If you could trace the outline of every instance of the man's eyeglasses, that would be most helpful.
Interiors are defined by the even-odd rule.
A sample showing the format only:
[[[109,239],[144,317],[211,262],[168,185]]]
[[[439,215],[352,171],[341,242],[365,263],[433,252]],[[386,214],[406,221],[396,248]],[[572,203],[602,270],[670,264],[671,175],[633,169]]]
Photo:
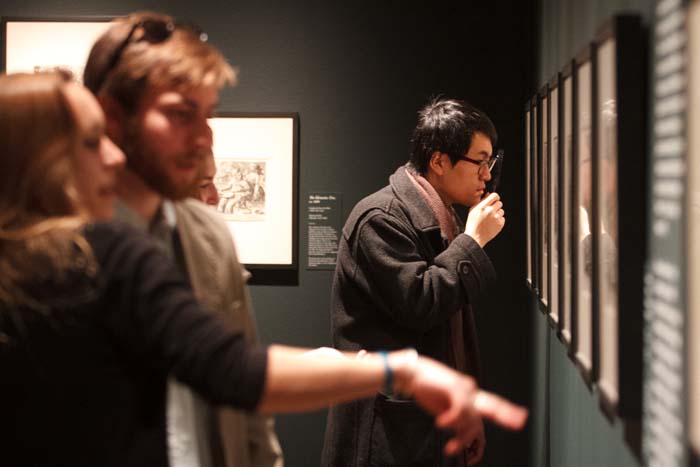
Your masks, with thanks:
[[[497,154],[485,160],[478,160],[470,158],[466,156],[462,156],[460,159],[473,164],[479,165],[478,175],[482,177],[485,176],[487,171],[490,172],[498,161],[502,156],[501,150]]]
[[[109,74],[118,64],[124,51],[129,44],[142,41],[146,41],[152,44],[157,44],[165,41],[172,36],[173,32],[178,28],[184,28],[188,30],[197,38],[202,42],[208,41],[208,35],[195,25],[188,23],[178,23],[171,21],[167,21],[156,19],[147,19],[134,24],[126,37],[114,51],[108,64],[104,69],[100,77],[96,82],[94,88],[94,92],[99,92]]]

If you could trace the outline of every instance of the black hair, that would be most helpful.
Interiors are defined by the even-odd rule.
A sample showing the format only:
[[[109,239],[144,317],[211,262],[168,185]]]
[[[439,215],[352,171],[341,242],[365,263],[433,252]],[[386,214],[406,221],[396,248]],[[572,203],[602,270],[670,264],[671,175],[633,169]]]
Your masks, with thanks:
[[[435,98],[419,112],[419,119],[411,140],[411,152],[410,161],[419,173],[426,174],[431,155],[436,151],[447,154],[454,165],[469,151],[474,134],[482,133],[490,139],[492,146],[496,146],[497,136],[495,127],[487,115],[464,101],[439,98]]]

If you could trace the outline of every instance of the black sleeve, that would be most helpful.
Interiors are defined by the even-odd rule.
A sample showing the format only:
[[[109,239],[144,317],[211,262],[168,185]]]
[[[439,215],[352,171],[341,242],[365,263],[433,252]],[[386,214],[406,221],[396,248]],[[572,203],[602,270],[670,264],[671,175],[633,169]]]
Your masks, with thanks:
[[[358,267],[366,277],[373,295],[380,303],[380,308],[389,312],[393,320],[409,328],[425,330],[443,322],[467,303],[473,303],[484,290],[495,282],[495,271],[486,253],[471,237],[461,233],[431,264],[420,253],[416,237],[406,225],[391,216],[378,214],[368,218],[360,228],[357,240],[357,259]]]
[[[253,347],[247,344],[242,334],[233,332],[213,314],[201,310],[189,286],[177,269],[146,236],[124,225],[110,224],[91,225],[86,231],[86,236],[92,246],[100,269],[99,276],[105,323],[124,350],[153,370],[175,375],[177,379],[190,386],[213,403],[224,403],[245,409],[256,407],[264,389],[267,360],[267,349]]]

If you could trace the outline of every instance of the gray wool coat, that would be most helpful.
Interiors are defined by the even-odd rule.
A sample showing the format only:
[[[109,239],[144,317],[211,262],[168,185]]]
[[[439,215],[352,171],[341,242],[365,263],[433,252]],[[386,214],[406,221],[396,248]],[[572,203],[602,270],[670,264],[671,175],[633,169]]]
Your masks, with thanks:
[[[342,232],[332,290],[331,319],[333,344],[341,350],[393,350],[413,346],[419,353],[451,365],[450,316],[463,309],[467,372],[479,377],[478,350],[471,305],[496,279],[495,270],[486,253],[471,237],[460,233],[449,245],[442,235],[437,220],[408,177],[404,165],[392,175],[388,186],[360,201],[351,212]],[[321,467],[397,466],[428,466],[455,465],[456,459],[443,459],[442,448],[447,434],[434,429],[433,420],[413,401],[378,394],[374,397],[333,407],[329,412]]]
[[[227,226],[219,214],[212,208],[192,199],[173,203],[176,219],[177,238],[189,281],[198,300],[204,307],[220,316],[235,330],[243,332],[251,343],[258,340],[252,305],[246,283],[248,273],[238,261],[233,239]],[[212,462],[215,467],[283,467],[283,458],[281,448],[274,430],[274,418],[221,406],[212,408],[209,427]],[[143,218],[122,203],[118,203],[117,218],[143,230],[148,230],[148,226]]]

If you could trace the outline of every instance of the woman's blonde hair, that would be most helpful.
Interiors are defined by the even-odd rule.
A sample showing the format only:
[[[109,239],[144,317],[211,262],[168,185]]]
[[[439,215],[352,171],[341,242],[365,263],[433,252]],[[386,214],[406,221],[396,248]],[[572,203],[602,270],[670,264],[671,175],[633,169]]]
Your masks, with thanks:
[[[60,278],[77,265],[87,265],[91,256],[89,247],[80,232],[85,219],[81,214],[72,175],[73,163],[72,157],[78,138],[78,126],[64,92],[70,76],[60,72],[52,73],[0,75],[0,278],[0,305],[46,308],[26,287],[29,282]]]

